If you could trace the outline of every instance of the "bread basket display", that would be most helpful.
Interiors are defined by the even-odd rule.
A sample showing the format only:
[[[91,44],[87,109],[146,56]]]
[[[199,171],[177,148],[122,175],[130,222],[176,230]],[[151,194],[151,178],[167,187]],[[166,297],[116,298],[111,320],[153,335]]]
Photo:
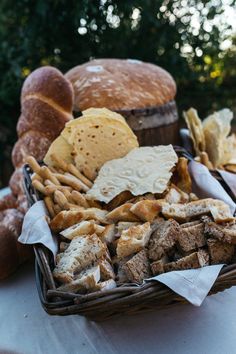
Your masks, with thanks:
[[[77,314],[85,316],[92,320],[99,321],[121,314],[131,314],[185,302],[187,297],[192,304],[200,305],[203,300],[202,294],[198,299],[193,290],[191,300],[181,291],[172,291],[172,286],[162,279],[172,275],[178,277],[181,272],[197,272],[194,277],[204,280],[205,285],[200,284],[206,295],[210,295],[236,285],[236,270],[235,257],[236,231],[234,214],[235,204],[219,183],[206,171],[206,176],[216,187],[222,198],[210,196],[199,199],[192,189],[193,182],[197,182],[189,171],[196,167],[191,155],[183,149],[171,145],[139,147],[135,136],[121,115],[105,109],[89,109],[81,113],[82,117],[67,123],[60,136],[51,144],[42,164],[29,156],[24,167],[24,181],[27,198],[32,207],[25,218],[22,235],[23,243],[33,243],[36,257],[36,283],[43,308],[51,315],[66,315]]]

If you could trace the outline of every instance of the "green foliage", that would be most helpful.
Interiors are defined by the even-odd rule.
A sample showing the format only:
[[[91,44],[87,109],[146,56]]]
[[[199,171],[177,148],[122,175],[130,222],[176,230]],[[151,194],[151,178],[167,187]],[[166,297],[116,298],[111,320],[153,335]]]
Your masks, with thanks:
[[[64,72],[76,65],[95,57],[135,58],[155,63],[165,68],[172,73],[178,84],[178,94],[177,98],[180,111],[190,105],[199,108],[201,114],[205,115],[209,110],[232,103],[233,93],[229,87],[236,82],[231,75],[235,70],[235,59],[231,52],[224,52],[219,48],[230,27],[226,22],[222,25],[215,24],[214,20],[220,17],[223,10],[220,0],[218,6],[212,6],[212,1],[184,0],[136,0],[123,1],[113,0],[82,0],[78,1],[54,0],[0,0],[0,72],[1,76],[0,87],[0,149],[5,152],[0,155],[0,162],[2,167],[5,160],[9,158],[11,147],[16,139],[15,126],[20,113],[19,99],[22,82],[29,73],[39,66],[49,64],[57,67]]]

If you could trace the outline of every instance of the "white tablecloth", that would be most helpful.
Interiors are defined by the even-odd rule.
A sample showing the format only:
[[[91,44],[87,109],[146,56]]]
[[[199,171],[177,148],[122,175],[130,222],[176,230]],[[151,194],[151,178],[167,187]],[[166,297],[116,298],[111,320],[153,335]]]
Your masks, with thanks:
[[[147,354],[151,353],[168,354],[236,354],[236,288],[232,288],[216,295],[207,298],[202,306],[198,308],[191,305],[179,305],[163,310],[155,311],[130,317],[126,316],[100,323],[91,322],[80,316],[57,317],[47,315],[42,308],[35,288],[33,265],[25,265],[9,279],[0,284],[0,353],[43,354],[60,353],[79,354],[91,353],[108,354]]]

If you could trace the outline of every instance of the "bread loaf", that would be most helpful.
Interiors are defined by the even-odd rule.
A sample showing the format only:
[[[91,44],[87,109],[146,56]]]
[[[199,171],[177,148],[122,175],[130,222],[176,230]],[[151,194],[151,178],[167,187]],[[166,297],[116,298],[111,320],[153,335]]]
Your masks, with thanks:
[[[66,73],[66,78],[70,80],[74,88],[75,93],[74,110],[81,111],[93,106],[98,108],[106,107],[112,110],[131,110],[137,108],[142,108],[158,106],[165,104],[174,99],[176,92],[176,86],[174,81],[170,74],[160,67],[153,64],[147,63],[137,60],[127,59],[129,60],[111,59],[97,59],[75,67]]]
[[[47,66],[38,69],[31,73],[24,82],[21,95],[21,115],[18,122],[17,131],[19,138],[14,147],[12,153],[12,160],[13,164],[16,168],[10,180],[10,187],[13,195],[0,201],[0,210],[4,210],[0,215],[0,279],[5,278],[16,269],[24,261],[29,258],[29,248],[17,242],[18,237],[21,231],[23,216],[27,209],[27,201],[24,194],[22,168],[25,162],[27,155],[33,155],[38,161],[43,159],[52,141],[58,136],[65,125],[72,118],[73,92],[72,86],[68,80],[66,80],[60,71],[52,67]]]

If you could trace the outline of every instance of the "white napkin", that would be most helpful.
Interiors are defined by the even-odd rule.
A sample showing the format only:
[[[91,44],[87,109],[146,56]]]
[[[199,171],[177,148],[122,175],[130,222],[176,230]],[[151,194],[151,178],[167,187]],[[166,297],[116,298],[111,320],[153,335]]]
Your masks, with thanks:
[[[228,172],[228,171],[221,170],[217,170],[218,172],[224,180],[225,182],[234,194],[236,198],[236,174]]]
[[[224,264],[208,266],[202,268],[178,271],[174,271],[162,274],[155,277],[144,280],[147,282],[153,280],[158,281],[166,285],[176,293],[183,297],[191,303],[196,306],[200,306],[208,294],[211,288],[218,276]]]
[[[47,210],[43,201],[38,201],[28,210],[25,216],[24,220],[21,235],[17,240],[23,244],[32,244],[41,243],[50,250],[54,254],[54,260],[58,251],[58,246],[57,237],[53,236],[46,220],[46,217],[48,214]]]
[[[212,176],[207,167],[193,160],[188,163],[189,172],[193,183],[193,191],[198,197],[203,198],[208,198],[208,197],[222,200],[223,201],[230,206],[231,212],[234,213],[236,208],[236,205],[229,195],[226,192],[219,182]]]

